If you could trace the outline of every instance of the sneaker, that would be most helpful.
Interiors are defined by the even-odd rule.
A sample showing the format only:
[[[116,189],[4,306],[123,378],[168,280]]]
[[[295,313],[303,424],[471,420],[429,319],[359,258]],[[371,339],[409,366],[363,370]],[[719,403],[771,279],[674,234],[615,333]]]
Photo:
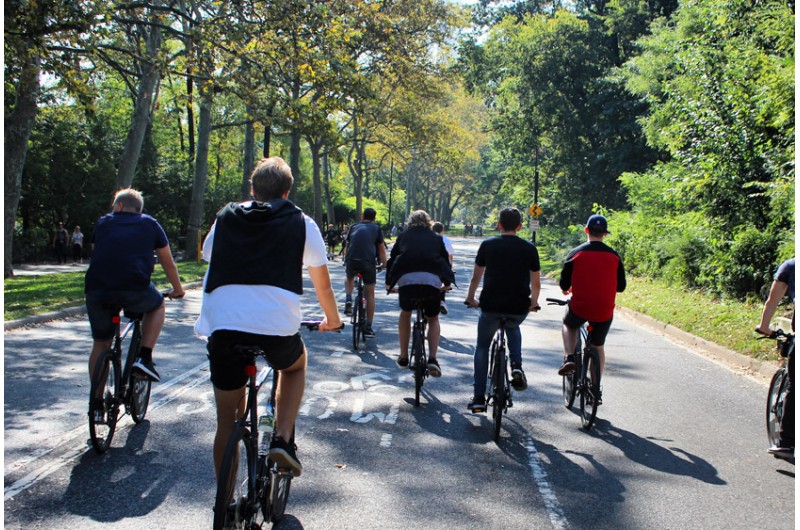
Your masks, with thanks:
[[[352,314],[352,303],[350,302],[346,302],[345,307],[344,314],[347,316],[351,316]]]
[[[280,436],[276,435],[271,442],[269,452],[269,457],[271,461],[275,462],[280,469],[287,469],[293,473],[296,477],[300,476],[302,471],[302,465],[299,461],[296,455],[296,445],[285,442]]]
[[[602,395],[602,389],[598,389],[593,392],[594,396],[594,400],[598,406],[603,404]]]
[[[574,361],[574,354],[571,354],[566,357],[564,362],[558,371],[558,375],[562,376],[570,374],[574,372],[577,367],[576,363]]]
[[[443,301],[441,301],[440,304],[440,314],[443,315],[447,315],[448,313],[448,309],[446,303]]]
[[[427,368],[431,376],[437,378],[441,376],[441,370],[438,362],[436,358],[428,358]]]
[[[152,360],[147,361],[140,359],[136,360],[131,367],[140,371],[146,375],[151,381],[156,382],[160,382],[160,377],[155,368],[155,363],[152,362]]]
[[[375,338],[376,335],[371,326],[366,326],[364,330],[364,334],[366,338]]]
[[[484,413],[486,410],[486,404],[485,397],[482,395],[478,396],[474,396],[473,400],[468,404],[468,408],[471,412],[476,414],[479,413]]]
[[[407,357],[397,357],[396,362],[397,366],[401,368],[407,368],[409,365],[409,358]]]
[[[511,384],[515,391],[524,391],[527,387],[527,380],[523,370],[522,370],[521,366],[516,366],[516,367],[512,365]]]

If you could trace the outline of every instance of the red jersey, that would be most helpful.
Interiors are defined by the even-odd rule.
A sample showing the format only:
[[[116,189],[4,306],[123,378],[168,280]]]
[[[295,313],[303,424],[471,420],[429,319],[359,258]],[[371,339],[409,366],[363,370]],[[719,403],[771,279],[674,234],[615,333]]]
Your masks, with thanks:
[[[623,263],[619,254],[606,244],[599,241],[590,241],[575,248],[569,253],[561,272],[560,285],[563,292],[572,288],[570,307],[575,315],[592,322],[605,322],[612,319],[616,293],[625,291],[626,281]]]

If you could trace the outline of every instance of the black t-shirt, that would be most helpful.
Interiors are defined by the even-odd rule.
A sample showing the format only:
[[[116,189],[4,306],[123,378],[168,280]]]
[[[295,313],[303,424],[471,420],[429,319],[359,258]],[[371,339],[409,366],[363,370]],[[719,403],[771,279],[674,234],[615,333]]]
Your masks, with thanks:
[[[533,244],[514,235],[502,235],[485,240],[480,246],[474,264],[485,268],[483,279],[483,286],[479,299],[480,308],[484,311],[514,314],[528,314],[531,305],[530,272],[540,271],[540,263],[537,249]]]
[[[356,261],[370,263],[374,266],[376,261],[378,246],[384,244],[384,238],[379,226],[375,222],[363,221],[351,226],[347,235],[348,249],[346,257],[346,262],[350,263]]]

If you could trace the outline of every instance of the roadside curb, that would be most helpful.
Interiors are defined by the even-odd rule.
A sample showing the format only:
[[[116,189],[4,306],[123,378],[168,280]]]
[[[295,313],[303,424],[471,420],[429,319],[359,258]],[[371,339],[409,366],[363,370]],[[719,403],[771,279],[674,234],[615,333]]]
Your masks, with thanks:
[[[701,338],[679,329],[671,325],[660,322],[653,318],[624,307],[617,306],[615,311],[624,317],[682,344],[694,352],[717,361],[727,366],[733,370],[739,372],[769,381],[775,372],[779,368],[779,364],[771,361],[754,359]]]
[[[55,311],[40,314],[9,321],[4,321],[4,331],[8,331],[39,324],[51,321],[58,320],[87,313],[85,303],[84,305],[65,308]],[[202,282],[193,282],[183,286],[185,290],[197,288],[202,286]]]

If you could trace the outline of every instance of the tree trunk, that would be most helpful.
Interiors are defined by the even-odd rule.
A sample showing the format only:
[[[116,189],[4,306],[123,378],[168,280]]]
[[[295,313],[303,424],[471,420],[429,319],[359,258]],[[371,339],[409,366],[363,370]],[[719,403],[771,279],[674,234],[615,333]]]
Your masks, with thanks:
[[[313,175],[313,185],[314,207],[313,217],[319,228],[323,227],[322,219],[322,187],[321,168],[320,143],[309,140],[309,145],[312,153]]]
[[[323,156],[323,182],[324,198],[326,205],[327,221],[330,226],[334,226],[336,222],[335,212],[330,189],[330,167],[328,153]]]
[[[254,121],[248,121],[245,126],[245,137],[243,163],[243,175],[241,187],[240,197],[242,201],[249,200],[251,193],[250,177],[254,167],[255,134]],[[247,115],[251,116],[252,107],[248,105],[247,110]]]
[[[296,129],[291,130],[290,147],[290,157],[289,164],[294,180],[292,188],[292,196],[296,193],[301,178],[300,169],[301,137],[300,132]]]
[[[203,227],[204,205],[204,198],[207,181],[209,148],[211,129],[211,110],[213,102],[213,87],[204,84],[201,90],[201,96],[200,113],[198,127],[197,153],[189,216],[186,238],[186,259],[193,260],[198,259],[198,245],[201,240],[201,231]]]
[[[39,91],[39,79],[41,60],[40,56],[34,54],[25,65],[22,71],[17,85],[13,110],[5,116],[4,125],[5,136],[4,157],[5,187],[4,218],[4,277],[13,276],[12,253],[14,231],[20,197],[22,178],[28,147],[28,142],[34,125],[37,112],[37,98]]]
[[[141,151],[145,135],[151,116],[156,89],[161,73],[157,65],[159,61],[158,57],[162,41],[161,30],[156,26],[150,26],[146,43],[146,56],[142,63],[141,72],[131,124],[119,162],[116,184],[116,189],[126,188],[131,186]]]

